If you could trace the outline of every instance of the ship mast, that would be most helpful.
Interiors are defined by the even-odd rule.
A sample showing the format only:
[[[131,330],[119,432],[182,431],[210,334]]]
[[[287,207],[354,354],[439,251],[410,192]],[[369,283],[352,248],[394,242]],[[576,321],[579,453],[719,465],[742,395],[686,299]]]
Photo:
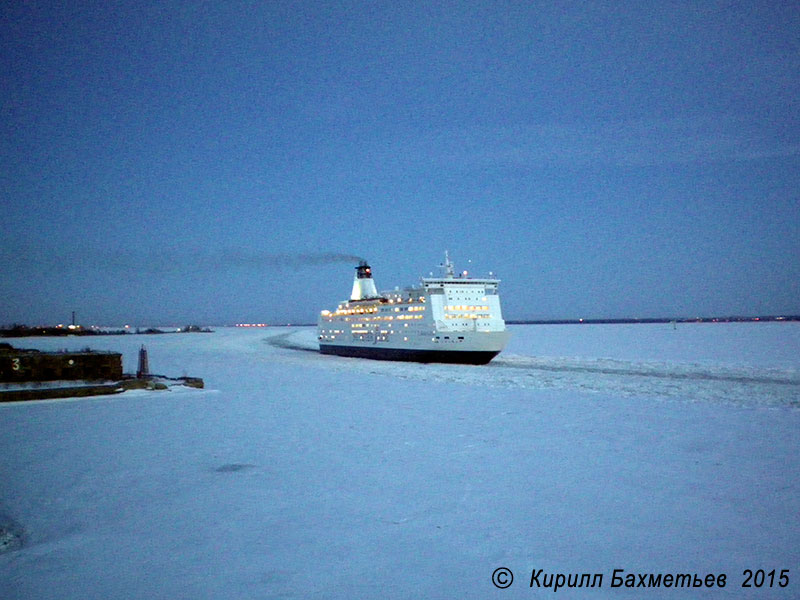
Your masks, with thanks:
[[[445,260],[443,264],[440,264],[440,268],[444,270],[444,276],[447,278],[454,278],[455,274],[454,269],[454,265],[449,258],[449,253],[446,249],[445,254]]]

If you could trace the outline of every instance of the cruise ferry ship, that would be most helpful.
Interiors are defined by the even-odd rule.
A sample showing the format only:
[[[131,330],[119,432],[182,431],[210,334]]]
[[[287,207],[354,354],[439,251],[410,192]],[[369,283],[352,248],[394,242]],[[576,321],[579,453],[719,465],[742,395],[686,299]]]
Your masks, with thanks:
[[[334,311],[323,310],[319,316],[318,333],[320,352],[324,354],[387,360],[476,364],[486,364],[504,349],[510,336],[502,316],[498,292],[499,279],[470,278],[466,272],[456,276],[452,262],[446,253],[442,277],[421,278],[420,286],[378,293],[370,267],[364,260],[357,266],[350,299],[341,303]]]

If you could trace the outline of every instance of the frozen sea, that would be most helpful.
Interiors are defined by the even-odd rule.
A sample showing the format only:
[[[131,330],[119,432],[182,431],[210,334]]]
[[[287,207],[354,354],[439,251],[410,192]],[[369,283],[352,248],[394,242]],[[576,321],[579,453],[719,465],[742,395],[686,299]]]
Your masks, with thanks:
[[[23,538],[22,548],[0,554],[0,599],[410,598],[536,598],[553,596],[553,588],[530,586],[531,574],[603,574],[601,586],[558,589],[556,598],[800,598],[800,323],[512,326],[510,347],[487,366],[429,365],[383,362],[318,355],[313,328],[219,329],[213,334],[14,339],[15,347],[121,350],[127,372],[135,371],[138,347],[146,344],[153,372],[204,377],[205,390],[134,391],[111,397],[0,404],[0,521]],[[726,588],[611,588],[613,570],[639,574],[726,574]],[[759,588],[742,588],[745,570],[777,572]],[[502,566],[515,574],[509,589],[494,587],[491,574]],[[781,570],[787,570],[788,586],[779,588]]]

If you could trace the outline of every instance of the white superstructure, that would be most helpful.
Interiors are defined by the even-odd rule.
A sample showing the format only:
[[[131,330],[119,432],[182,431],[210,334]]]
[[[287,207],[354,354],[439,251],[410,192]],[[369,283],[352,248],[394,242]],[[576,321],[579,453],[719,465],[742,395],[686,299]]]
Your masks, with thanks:
[[[350,299],[339,304],[335,311],[322,310],[318,324],[318,337],[321,353],[389,360],[405,360],[421,362],[447,362],[486,364],[504,348],[510,336],[502,316],[498,292],[499,279],[471,279],[466,272],[457,276],[447,254],[442,277],[421,278],[421,286],[386,292],[377,293],[370,266],[364,261],[357,268]]]

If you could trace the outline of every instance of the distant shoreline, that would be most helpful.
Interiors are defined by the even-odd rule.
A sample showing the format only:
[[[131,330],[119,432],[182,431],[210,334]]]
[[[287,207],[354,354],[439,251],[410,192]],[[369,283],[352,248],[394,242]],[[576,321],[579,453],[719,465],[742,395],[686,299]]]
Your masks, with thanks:
[[[566,324],[632,324],[685,323],[721,323],[744,322],[781,322],[786,321],[795,322],[800,321],[800,315],[788,315],[784,316],[736,316],[714,317],[668,318],[625,318],[603,319],[575,319],[535,320],[506,320],[506,324],[512,325],[521,324],[541,324],[545,325]]]
[[[156,328],[115,329],[87,328],[80,326],[38,326],[16,325],[10,328],[0,328],[0,338],[32,337],[97,336],[124,335],[153,335],[183,333],[214,333],[210,328],[193,325],[170,331],[166,331]]]
[[[699,323],[790,322],[800,322],[800,315],[766,315],[760,316],[687,317],[677,318],[619,318],[553,319],[508,319],[504,322],[508,325],[567,325],[598,324],[644,324]],[[0,338],[52,336],[95,336],[118,335],[144,335],[178,333],[213,333],[212,329],[191,326],[175,331],[165,331],[154,328],[144,328],[111,330],[77,327],[73,329],[53,326],[22,326],[18,325],[10,328],[0,328]],[[271,327],[313,327],[315,323],[283,323],[267,324],[258,324],[258,328]],[[217,327],[233,327],[233,325],[220,325]]]

